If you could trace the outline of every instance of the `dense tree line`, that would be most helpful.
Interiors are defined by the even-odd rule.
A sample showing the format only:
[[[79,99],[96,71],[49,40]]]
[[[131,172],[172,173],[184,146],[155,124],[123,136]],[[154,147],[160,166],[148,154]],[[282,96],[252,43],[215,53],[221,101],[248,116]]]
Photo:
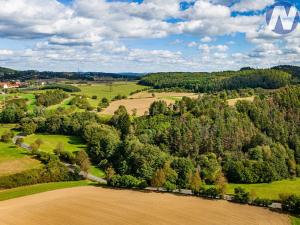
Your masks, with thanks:
[[[44,93],[36,94],[36,102],[37,106],[43,106],[48,107],[52,105],[58,104],[64,100],[64,99],[68,97],[68,96],[64,91],[57,89],[59,90],[55,90],[47,91]]]
[[[195,92],[210,92],[226,90],[232,90],[246,88],[259,88],[273,89],[285,86],[291,83],[291,75],[285,72],[279,70],[265,69],[257,70],[251,69],[249,70],[243,70],[234,72],[230,71],[210,73],[160,73],[150,74],[146,76],[141,79],[140,83],[144,85],[151,86],[158,89],[163,88],[179,88]]]
[[[62,90],[66,92],[80,92],[81,90],[81,89],[77,87],[72,85],[62,84],[50,84],[52,85],[47,85],[41,88],[43,90],[54,89],[58,89]]]

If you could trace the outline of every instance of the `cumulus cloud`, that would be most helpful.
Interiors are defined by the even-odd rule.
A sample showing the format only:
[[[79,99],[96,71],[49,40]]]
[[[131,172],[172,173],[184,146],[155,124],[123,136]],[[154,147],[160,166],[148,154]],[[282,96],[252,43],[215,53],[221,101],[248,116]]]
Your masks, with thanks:
[[[241,0],[241,1],[233,6],[232,9],[234,11],[244,12],[251,11],[261,10],[273,4],[274,4],[275,0],[261,0],[257,1],[253,0]]]
[[[243,12],[263,9],[274,2],[273,0],[262,0],[258,1],[250,0],[192,0],[185,1],[194,3],[184,10],[179,7],[182,0],[145,0],[141,3],[122,1],[90,0],[74,0],[72,4],[65,5],[55,0],[42,1],[38,0],[0,0],[0,37],[8,39],[28,40],[36,40],[36,45],[25,50],[16,50],[4,49],[0,50],[0,61],[9,65],[19,65],[19,67],[46,68],[50,65],[57,70],[69,70],[74,69],[74,64],[84,64],[86,69],[90,67],[97,69],[110,71],[116,68],[113,64],[118,64],[117,69],[122,70],[142,71],[149,70],[211,70],[224,69],[224,61],[228,67],[237,67],[248,63],[255,65],[269,65],[267,57],[270,53],[275,57],[274,62],[282,61],[284,56],[289,59],[295,61],[295,54],[299,54],[300,46],[299,40],[300,34],[299,30],[290,35],[282,37],[269,30],[264,25],[264,15],[259,14],[251,15],[240,15],[232,16],[233,11]],[[177,42],[189,47],[198,47],[197,57],[192,57],[180,51],[163,48],[146,49],[125,46],[125,40],[156,39],[166,38],[172,35],[179,37]],[[254,45],[253,50],[247,53],[229,53],[232,45],[211,45],[216,36],[228,35],[233,36],[239,33],[244,34],[247,41]],[[198,41],[180,41],[180,35],[193,35]],[[197,52],[196,48],[188,50]]]

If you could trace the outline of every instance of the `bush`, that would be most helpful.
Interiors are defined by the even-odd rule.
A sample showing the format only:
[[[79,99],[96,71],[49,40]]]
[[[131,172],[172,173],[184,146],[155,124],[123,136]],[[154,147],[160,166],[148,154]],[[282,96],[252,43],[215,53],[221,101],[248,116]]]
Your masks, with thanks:
[[[234,197],[234,201],[240,203],[244,204],[248,204],[250,200],[250,193],[245,191],[246,190],[240,187],[236,187],[238,188],[235,188],[234,193],[235,191]]]
[[[215,199],[219,198],[221,194],[219,189],[218,189],[214,187],[210,187],[212,188],[204,189],[206,188],[201,188],[200,193],[199,192],[200,196],[201,196],[209,198]]]
[[[109,185],[113,187],[130,188],[139,188],[142,184],[144,182],[130,175],[126,175],[122,176],[118,175],[114,175],[116,176],[113,176],[108,184]]]
[[[166,181],[164,185],[164,188],[169,192],[174,192],[172,191],[176,190],[177,186],[176,188],[176,184],[171,183],[170,181]]]
[[[297,177],[300,177],[300,165],[297,165],[296,167]]]
[[[282,204],[282,209],[285,211],[295,214],[299,215],[300,213],[300,196],[293,195],[289,195],[281,194],[280,197]]]
[[[268,199],[256,198],[252,203],[252,205],[264,207],[269,207],[272,203],[272,201]]]
[[[1,141],[6,143],[10,142],[14,135],[13,134],[11,131],[7,131],[3,133],[1,137]]]
[[[95,95],[91,97],[93,98],[91,99],[95,100],[99,98]]]

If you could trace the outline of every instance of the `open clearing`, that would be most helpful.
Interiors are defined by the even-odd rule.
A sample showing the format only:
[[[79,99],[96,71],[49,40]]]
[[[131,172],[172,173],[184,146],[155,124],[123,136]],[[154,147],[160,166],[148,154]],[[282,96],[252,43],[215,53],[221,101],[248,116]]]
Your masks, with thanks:
[[[218,225],[222,224],[239,225],[286,225],[291,224],[288,216],[272,212],[266,209],[230,203],[225,201],[216,201],[206,200],[194,197],[177,196],[169,194],[147,193],[125,190],[116,190],[93,187],[80,187],[70,189],[53,191],[11,200],[0,202],[0,225],[6,225],[10,224],[19,225],[64,225],[68,224],[77,225],[149,225],[167,224],[178,225],[186,224],[193,225]]]
[[[145,112],[148,112],[151,104],[156,101],[163,100],[169,105],[170,104],[174,104],[176,100],[180,100],[184,96],[192,98],[198,98],[198,94],[190,93],[182,93],[170,92],[154,93],[154,97],[153,98],[152,93],[146,92],[140,92],[129,97],[129,99],[120,100],[116,101],[110,103],[110,106],[102,111],[101,114],[106,115],[113,115],[116,110],[122,105],[126,107],[128,113],[132,114],[134,109],[138,110],[137,111],[137,116],[141,116],[145,114]]]
[[[62,143],[65,151],[74,152],[76,152],[86,148],[86,146],[80,138],[74,136],[54,135],[34,134],[26,137],[25,136],[24,142],[29,145],[36,141],[37,139],[41,139],[43,142],[40,148],[40,150],[48,153],[53,153],[53,151],[59,143]]]
[[[26,151],[22,149],[17,147],[11,143],[6,143],[0,142],[0,177],[2,176],[9,175],[25,171],[27,170],[36,168],[40,166],[40,162],[28,156]],[[5,124],[1,124],[0,129],[0,135],[2,135],[5,131],[9,131],[11,129],[15,127],[15,125]]]
[[[275,182],[268,184],[229,184],[228,187],[228,194],[233,194],[234,192],[234,188],[239,187],[243,187],[246,191],[255,193],[257,197],[269,199],[273,200],[277,200],[279,199],[279,195],[283,193],[288,193],[298,195],[300,195],[300,178],[296,178],[298,179],[288,180],[284,180]]]

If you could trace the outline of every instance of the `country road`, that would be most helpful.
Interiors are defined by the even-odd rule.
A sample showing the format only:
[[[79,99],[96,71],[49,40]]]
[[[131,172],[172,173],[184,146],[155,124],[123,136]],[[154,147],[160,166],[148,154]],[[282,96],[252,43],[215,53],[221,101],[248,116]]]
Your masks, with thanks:
[[[83,171],[82,170],[79,174],[86,179],[103,184],[107,184],[107,181],[104,179],[93,175],[89,173],[87,173]],[[19,146],[24,149],[28,151],[32,150],[31,149],[29,145],[25,143],[21,143]],[[17,140],[21,138],[25,138],[25,136],[17,135],[15,136],[14,136],[12,140],[14,145],[15,143],[16,145]],[[68,167],[70,171],[73,171],[73,165],[68,163],[63,163],[64,165]]]

